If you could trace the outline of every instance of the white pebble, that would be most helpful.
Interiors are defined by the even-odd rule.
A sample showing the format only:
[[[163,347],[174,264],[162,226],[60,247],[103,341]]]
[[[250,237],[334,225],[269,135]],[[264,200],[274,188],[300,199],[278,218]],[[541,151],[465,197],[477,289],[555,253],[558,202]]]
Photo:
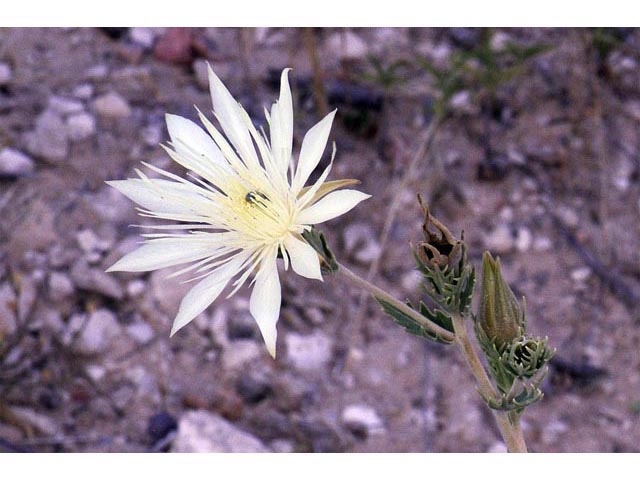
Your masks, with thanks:
[[[583,282],[587,280],[591,274],[591,269],[588,267],[582,267],[580,268],[574,269],[571,273],[571,277],[574,281],[579,282]]]
[[[33,160],[28,156],[21,152],[12,148],[7,147],[0,151],[0,175],[13,176],[21,176],[31,174],[35,167]]]
[[[86,112],[83,112],[71,115],[67,118],[66,122],[69,138],[73,141],[77,141],[86,139],[94,135],[96,131],[96,122],[94,117],[90,114]]]
[[[123,118],[131,115],[131,109],[127,101],[120,95],[114,92],[109,92],[109,93],[102,95],[95,100],[93,104],[99,115],[111,118]]]

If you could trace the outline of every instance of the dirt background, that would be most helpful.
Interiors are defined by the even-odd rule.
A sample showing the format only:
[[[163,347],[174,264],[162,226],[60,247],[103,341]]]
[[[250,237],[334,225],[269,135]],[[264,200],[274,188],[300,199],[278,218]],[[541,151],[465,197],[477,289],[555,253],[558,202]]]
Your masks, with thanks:
[[[338,276],[319,283],[284,274],[277,361],[270,360],[248,311],[248,290],[215,304],[171,340],[167,334],[186,286],[161,271],[144,274],[104,274],[104,270],[140,240],[134,205],[105,184],[105,180],[129,178],[143,161],[180,173],[157,144],[168,140],[162,116],[169,112],[196,119],[195,105],[210,113],[205,71],[207,60],[258,124],[265,124],[261,108],[276,99],[277,77],[283,67],[293,67],[296,147],[326,107],[339,109],[332,135],[338,149],[332,178],[358,178],[372,198],[345,216],[322,226],[339,259],[364,276],[375,265],[373,281],[403,298],[419,299],[420,290],[408,244],[420,240],[421,215],[414,195],[419,192],[455,233],[463,230],[476,266],[485,248],[499,255],[515,292],[526,296],[530,333],[547,337],[558,351],[544,384],[545,398],[523,414],[523,429],[532,452],[636,452],[640,443],[640,331],[638,312],[640,277],[640,33],[636,30],[513,29],[486,31],[474,29],[4,29],[0,30],[0,451],[139,452],[143,451],[504,452],[496,427],[457,351],[406,335],[369,299]],[[525,60],[501,57],[495,69],[483,69],[482,57],[468,58],[428,155],[418,159],[413,176],[402,181],[443,94],[436,74],[485,44],[494,53],[516,46],[543,49]],[[397,206],[386,241],[381,236],[394,202]]]

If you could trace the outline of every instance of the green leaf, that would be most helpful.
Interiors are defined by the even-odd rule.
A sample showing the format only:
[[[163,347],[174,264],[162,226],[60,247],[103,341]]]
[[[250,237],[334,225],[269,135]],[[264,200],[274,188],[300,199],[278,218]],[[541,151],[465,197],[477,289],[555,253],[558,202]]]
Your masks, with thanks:
[[[433,322],[445,329],[453,333],[454,331],[453,327],[453,323],[451,317],[440,310],[436,309],[430,310],[425,303],[421,301],[419,307],[421,314]]]
[[[393,318],[396,323],[402,327],[409,333],[421,337],[427,338],[440,343],[448,344],[453,342],[453,340],[444,339],[439,335],[429,330],[423,326],[414,319],[402,311],[392,304],[375,296],[374,297],[382,307],[383,312]],[[432,318],[426,317],[428,319],[449,330],[446,326],[446,320],[441,317],[437,317],[437,312]],[[438,318],[442,323],[438,323],[434,318]],[[406,305],[413,309],[410,303]]]

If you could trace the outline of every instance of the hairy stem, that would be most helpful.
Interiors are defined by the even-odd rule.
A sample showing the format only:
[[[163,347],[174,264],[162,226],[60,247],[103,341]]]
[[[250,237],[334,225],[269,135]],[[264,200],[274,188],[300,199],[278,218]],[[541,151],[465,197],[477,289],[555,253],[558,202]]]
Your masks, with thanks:
[[[452,316],[454,334],[432,322],[385,291],[356,274],[340,263],[338,272],[352,283],[362,288],[374,296],[391,304],[413,319],[425,328],[449,341],[455,341],[463,355],[478,385],[479,392],[483,398],[491,399],[497,397],[497,392],[485,370],[467,334],[464,318],[458,314]],[[526,453],[527,449],[520,425],[519,415],[502,411],[492,410],[495,419],[509,452],[514,453]]]
[[[366,290],[375,297],[386,301],[427,329],[433,333],[448,341],[453,341],[454,337],[451,332],[432,322],[402,302],[395,299],[392,295],[361,277],[356,274],[340,263],[338,273],[340,273],[353,283]]]
[[[478,385],[479,392],[483,398],[495,398],[497,393],[468,337],[464,319],[461,315],[457,314],[452,316],[453,325],[455,334],[455,341],[462,353]],[[508,412],[492,410],[495,419],[509,452],[512,453],[526,453],[527,449],[520,425],[519,417],[514,415],[512,417]]]

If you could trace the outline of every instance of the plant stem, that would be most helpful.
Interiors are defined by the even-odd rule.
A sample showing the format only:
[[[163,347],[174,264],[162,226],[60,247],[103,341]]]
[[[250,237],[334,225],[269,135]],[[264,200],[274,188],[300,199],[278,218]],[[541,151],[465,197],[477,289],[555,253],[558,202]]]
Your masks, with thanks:
[[[497,393],[468,337],[464,319],[460,314],[452,315],[454,334],[429,320],[402,302],[396,299],[387,292],[354,273],[342,264],[339,264],[338,272],[355,284],[367,291],[375,297],[386,301],[413,319],[425,328],[449,341],[455,341],[462,353],[477,382],[479,392],[483,398],[495,398]],[[492,410],[495,419],[509,452],[514,453],[523,453],[528,452],[521,428],[518,415],[504,411]]]
[[[495,398],[497,393],[484,368],[472,344],[469,339],[463,317],[458,314],[454,314],[452,319],[456,343],[460,349],[470,369],[478,384],[478,388],[480,393],[483,398]],[[512,416],[507,412],[492,409],[493,414],[508,450],[511,453],[526,453],[527,449],[520,425],[519,416]]]
[[[387,292],[354,273],[342,264],[338,264],[339,266],[338,273],[342,274],[353,283],[364,289],[373,295],[373,296],[386,301],[408,316],[409,316],[425,328],[438,335],[446,341],[454,341],[454,335],[449,331],[432,322],[402,302],[397,300]]]

